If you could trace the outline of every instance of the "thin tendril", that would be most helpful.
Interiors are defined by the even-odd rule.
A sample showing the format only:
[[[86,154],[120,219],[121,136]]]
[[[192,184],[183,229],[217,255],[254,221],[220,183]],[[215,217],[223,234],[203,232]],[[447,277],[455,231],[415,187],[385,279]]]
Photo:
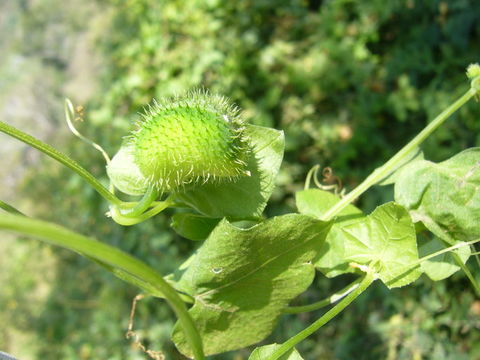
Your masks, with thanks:
[[[67,97],[65,100],[65,116],[67,124],[71,132],[80,139],[100,152],[104,158],[107,164],[109,164],[111,160],[105,150],[98,144],[92,141],[84,136],[77,130],[73,124],[74,113],[75,113],[72,102]]]
[[[306,177],[304,188],[304,190],[309,190],[312,177],[312,176],[315,177],[320,167],[320,165],[314,165],[309,171]]]

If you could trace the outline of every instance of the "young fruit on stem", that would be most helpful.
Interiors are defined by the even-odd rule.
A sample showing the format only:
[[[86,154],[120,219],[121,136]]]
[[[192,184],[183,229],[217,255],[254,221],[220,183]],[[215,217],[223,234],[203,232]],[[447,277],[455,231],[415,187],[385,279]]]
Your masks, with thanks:
[[[187,186],[219,181],[231,181],[239,177],[249,175],[246,161],[249,150],[248,139],[245,133],[245,124],[239,115],[238,110],[226,98],[203,91],[193,91],[185,95],[154,102],[150,105],[135,129],[127,138],[125,143],[107,168],[112,183],[123,192],[134,195],[144,194],[147,188],[155,188],[160,194],[168,192],[173,193],[181,191]]]

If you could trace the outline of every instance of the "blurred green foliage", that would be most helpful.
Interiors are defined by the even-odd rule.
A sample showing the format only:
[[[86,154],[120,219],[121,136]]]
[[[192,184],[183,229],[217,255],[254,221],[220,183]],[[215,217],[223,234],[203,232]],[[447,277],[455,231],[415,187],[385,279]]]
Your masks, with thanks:
[[[267,210],[269,216],[293,211],[293,193],[301,188],[306,174],[313,165],[331,166],[349,190],[396,151],[469,86],[463,73],[467,64],[480,60],[480,2],[473,0],[426,1],[412,0],[375,1],[343,0],[246,0],[241,2],[160,0],[89,0],[104,21],[98,28],[87,29],[95,36],[97,49],[103,55],[99,90],[86,105],[86,120],[78,128],[113,154],[143,107],[152,100],[201,86],[230,97],[244,110],[244,116],[252,123],[285,130],[287,146],[277,189]],[[378,283],[346,312],[298,347],[306,359],[472,359],[480,357],[480,308],[461,273],[445,282],[434,283],[423,277],[413,287],[388,291]],[[131,302],[137,290],[118,281],[97,266],[76,255],[54,249],[56,272],[47,298],[29,322],[38,339],[35,358],[54,359],[141,359],[145,357],[124,339]],[[119,247],[143,259],[164,274],[173,271],[197,245],[174,234],[169,228],[171,212],[132,228],[123,228],[104,217],[108,205],[79,179],[47,160],[24,183],[24,194],[35,203],[29,214],[52,220]],[[467,147],[480,145],[480,106],[471,102],[423,145],[427,158],[440,161]],[[23,26],[32,36],[17,46],[25,55],[42,56],[44,65],[63,74],[68,58],[58,49],[48,48],[44,37],[54,20],[56,0],[41,3],[24,1]],[[168,340],[174,319],[162,301],[150,299],[140,302],[135,320],[148,347],[165,350],[168,359],[181,359]],[[101,155],[68,134],[60,146],[106,182]],[[295,317],[286,315],[268,342],[282,342],[313,321],[320,314],[316,312]],[[349,283],[347,277],[331,281],[319,276],[315,284],[297,303],[313,302]],[[387,189],[369,191],[359,205],[369,210],[392,195]],[[17,293],[26,286],[11,281],[12,296],[27,307],[29,300]],[[84,28],[73,11],[67,16],[72,32]],[[218,356],[214,359],[246,359],[248,352]],[[28,278],[27,270],[14,273]],[[2,292],[0,302],[8,300]]]

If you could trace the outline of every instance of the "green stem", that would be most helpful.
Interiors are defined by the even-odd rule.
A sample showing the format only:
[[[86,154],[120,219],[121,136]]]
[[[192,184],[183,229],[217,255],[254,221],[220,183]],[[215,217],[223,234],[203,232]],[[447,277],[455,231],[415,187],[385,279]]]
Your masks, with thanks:
[[[167,208],[171,205],[171,202],[168,198],[164,201],[158,202],[154,207],[138,216],[133,217],[129,214],[123,215],[117,206],[112,206],[110,210],[110,215],[114,221],[121,225],[126,226],[131,226],[137,224],[146,220],[156,215]]]
[[[474,288],[475,291],[478,297],[480,297],[480,287],[479,283],[475,278],[468,268],[463,262],[458,254],[452,251],[452,255],[454,259],[457,264],[463,271],[467,277]]]
[[[308,305],[300,306],[290,306],[282,310],[285,313],[294,314],[308,312],[317,310],[332,304],[340,300],[349,294],[357,288],[362,279],[361,277],[353,282],[342,289],[336,292],[327,298],[317,302]]]
[[[410,266],[414,266],[419,265],[423,262],[435,257],[436,257],[442,254],[452,252],[455,250],[465,246],[469,246],[474,244],[478,242],[480,242],[480,237],[479,239],[471,240],[472,241],[458,243],[449,247],[443,249],[431,254],[425,256],[421,258],[416,262],[410,265]]]
[[[297,344],[312,334],[337,315],[359,296],[364,291],[368,288],[375,279],[375,274],[369,270],[365,275],[357,288],[343,299],[336,305],[315,322],[305,329],[285,342],[266,359],[269,360],[277,360],[291,349]]]
[[[0,121],[0,131],[17,139],[37,149],[71,169],[83,178],[103,197],[112,204],[118,205],[122,202],[97,180],[94,176],[75,161],[51,146],[5,123]]]
[[[185,305],[175,290],[154,269],[137,259],[113,247],[94,240],[54,224],[17,215],[7,214],[3,214],[0,218],[0,228],[12,231],[19,234],[31,236],[52,244],[72,250],[96,260],[108,266],[116,268],[129,275],[138,279],[142,282],[148,283],[152,289],[162,294],[173,309],[177,316],[181,324],[187,340],[193,351],[194,358],[201,360],[205,359],[203,351],[201,338],[192,319],[189,314]]]
[[[457,243],[446,231],[430,218],[425,217],[421,220],[428,228],[430,232],[437,236],[444,244],[448,245],[453,246]],[[468,268],[463,262],[456,252],[452,252],[452,256],[457,265],[462,269],[467,277],[471,283],[478,297],[480,297],[480,285]]]
[[[4,210],[9,213],[20,215],[26,216],[23,213],[14,207],[0,200],[0,208]]]
[[[82,253],[82,255],[88,258],[109,271],[122,280],[136,286],[140,288],[148,294],[152,295],[157,297],[164,298],[163,294],[149,284],[126,272],[118,268],[115,268],[105,263],[98,260],[87,255]],[[27,216],[12,206],[0,200],[0,208],[12,214]],[[189,303],[193,303],[192,298],[186,295],[179,293],[179,296],[185,301]]]
[[[349,193],[340,201],[328,210],[323,216],[321,220],[327,221],[330,220],[372,186],[393,172],[406,156],[410,153],[423,142],[457,110],[467,102],[474,96],[475,96],[478,90],[474,88],[470,88],[467,92],[440,114],[431,122],[412,140],[405,146],[401,150],[382,166],[369,175],[364,181]]]
[[[148,209],[149,209],[152,204],[157,198],[159,194],[158,190],[154,187],[150,187],[152,188],[148,188],[146,192],[140,201],[136,203],[134,207],[130,208],[129,203],[125,211],[122,205],[120,210],[121,214],[127,217],[136,217],[144,213]]]

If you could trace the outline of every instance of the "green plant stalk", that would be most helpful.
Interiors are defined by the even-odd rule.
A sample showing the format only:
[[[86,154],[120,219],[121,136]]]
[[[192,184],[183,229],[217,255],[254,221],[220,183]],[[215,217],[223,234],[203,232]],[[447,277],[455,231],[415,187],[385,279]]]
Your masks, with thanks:
[[[89,172],[75,161],[66,155],[62,153],[53,147],[5,123],[0,121],[0,131],[21,141],[39,150],[54,159],[66,166],[78,174],[85,180],[103,197],[112,204],[119,205],[123,202],[119,199],[105,187]]]
[[[477,94],[478,89],[472,87],[468,91],[441,113],[431,122],[414,138],[381,167],[374,170],[366,179],[326,212],[320,220],[329,221],[362,194],[372,186],[393,172],[401,161],[412,151],[423,142],[455,112]]]
[[[125,211],[122,205],[120,211],[123,216],[128,217],[135,217],[139,216],[145,212],[146,210],[150,208],[152,204],[157,198],[159,194],[158,190],[154,187],[150,187],[139,202],[137,202],[133,208],[127,208]]]
[[[467,277],[472,285],[478,297],[480,297],[480,285],[479,283],[471,272],[466,265],[462,260],[458,254],[454,252],[451,253],[451,254],[457,265],[460,267]],[[447,234],[440,229],[443,233],[445,236],[441,237],[442,240],[449,245],[453,246],[455,243]]]
[[[372,284],[375,279],[375,273],[369,269],[364,276],[356,289],[344,298],[330,310],[312,324],[285,342],[266,359],[269,360],[276,360],[293,348],[297,344],[312,334],[336,316],[351,303]]]
[[[85,256],[99,265],[111,272],[120,279],[126,282],[138,287],[147,293],[153,296],[161,298],[165,298],[165,296],[155,288],[148,283],[143,281],[127,272],[122,270],[118,268],[115,268],[107,264],[82,253]],[[0,208],[4,210],[9,213],[18,215],[27,216],[12,206],[0,200]],[[178,293],[178,294],[183,301],[188,303],[192,303],[194,302],[192,297],[186,294]]]
[[[457,256],[457,260],[459,263],[459,267],[464,268],[466,272],[467,276],[474,286],[475,290],[478,290],[473,276],[457,254],[453,252],[455,250],[465,246],[470,246],[478,242],[480,242],[480,238],[467,242],[462,242],[435,252],[425,256],[410,264],[404,266],[405,270],[400,274],[390,281],[392,282],[402,277],[409,272],[418,267],[424,262],[428,260],[436,257],[442,254],[451,252],[453,257]]]
[[[46,222],[17,215],[9,214],[3,214],[0,218],[0,229],[9,230],[22,235],[32,236],[48,243],[69,249],[96,260],[103,264],[117,269],[131,277],[137,278],[141,282],[147,283],[152,289],[162,294],[175,312],[181,324],[187,340],[193,350],[194,358],[198,360],[205,359],[200,335],[184,303],[174,289],[154,269],[137,259],[115,248],[71,231],[60,226]]]
[[[443,249],[431,254],[425,256],[419,259],[416,263],[412,264],[413,265],[418,265],[422,263],[423,262],[435,257],[448,252],[452,252],[452,251],[460,248],[465,246],[469,246],[474,244],[478,242],[480,242],[480,237],[479,239],[471,240],[472,241],[458,243],[449,247]]]
[[[429,230],[442,240],[443,243],[447,245],[454,246],[456,242],[451,236],[436,223],[434,221],[428,220]],[[480,285],[468,268],[463,262],[457,253],[452,252],[452,256],[456,263],[463,271],[471,283],[478,297],[480,297]],[[423,221],[428,221],[424,219]]]
[[[349,294],[357,288],[362,279],[363,278],[359,278],[342,289],[338,291],[326,298],[317,302],[308,305],[300,306],[291,306],[284,308],[282,313],[295,314],[313,311],[317,310],[332,304],[340,300]]]
[[[454,259],[457,264],[463,271],[473,286],[476,293],[479,298],[480,296],[480,285],[468,268],[463,262],[457,253],[452,253],[452,255]]]
[[[9,213],[20,215],[24,215],[23,213],[14,207],[9,204],[6,203],[0,200],[0,209],[2,209]]]
[[[165,201],[155,202],[156,204],[154,207],[145,212],[140,215],[132,217],[130,214],[123,215],[117,206],[112,206],[109,213],[113,220],[119,224],[125,226],[131,226],[137,224],[146,220],[156,215],[167,208],[171,205],[171,200],[167,199]]]

